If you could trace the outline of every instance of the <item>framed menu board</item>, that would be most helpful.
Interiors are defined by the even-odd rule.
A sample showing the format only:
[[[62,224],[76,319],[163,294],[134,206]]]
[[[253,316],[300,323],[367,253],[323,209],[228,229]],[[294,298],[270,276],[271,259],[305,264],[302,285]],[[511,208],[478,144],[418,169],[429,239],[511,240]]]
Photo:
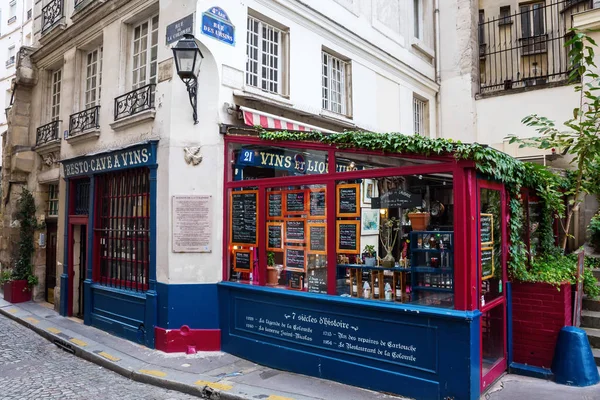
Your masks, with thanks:
[[[244,190],[242,191],[232,191],[230,194],[230,215],[229,219],[230,235],[230,241],[232,245],[251,246],[256,247],[258,244],[258,231],[257,227],[258,217],[258,190]]]
[[[308,224],[308,249],[309,253],[314,254],[327,254],[326,250],[327,240],[327,231],[325,223],[319,223],[315,224]]]
[[[360,254],[360,221],[338,221],[336,223],[336,252],[341,253]]]
[[[285,230],[284,241],[287,243],[305,243],[306,239],[306,221],[302,218],[287,218],[284,223]]]
[[[248,273],[252,272],[253,268],[253,254],[251,250],[239,249],[241,250],[233,250],[233,267],[234,271],[239,272],[244,272]]]
[[[325,187],[320,189],[314,189],[310,191],[309,196],[309,217],[312,219],[326,219],[326,191]]]
[[[284,214],[288,215],[293,214],[302,214],[306,213],[307,207],[307,194],[305,190],[293,190],[284,192]]]
[[[494,276],[494,251],[493,247],[483,247],[481,250],[481,270],[482,280],[486,280]]]
[[[302,248],[288,247],[285,249],[284,266],[285,270],[304,272],[306,268],[306,251]]]
[[[267,251],[279,251],[283,250],[283,232],[284,228],[283,223],[279,222],[267,222]]]
[[[493,231],[494,224],[493,219],[493,214],[480,213],[480,241],[481,245],[493,245],[494,242]]]
[[[300,273],[291,273],[290,277],[289,278],[288,285],[289,289],[296,290],[303,290],[304,286],[304,275]]]
[[[337,217],[360,217],[360,188],[359,184],[341,184],[336,186],[337,195],[336,210]]]
[[[283,215],[283,194],[279,191],[274,192],[267,192],[267,219],[280,219]]]

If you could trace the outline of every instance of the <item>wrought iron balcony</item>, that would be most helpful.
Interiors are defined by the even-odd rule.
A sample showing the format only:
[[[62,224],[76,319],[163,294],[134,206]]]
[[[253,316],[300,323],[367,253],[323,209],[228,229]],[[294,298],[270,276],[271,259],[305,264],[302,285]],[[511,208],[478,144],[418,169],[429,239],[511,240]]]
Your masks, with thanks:
[[[59,140],[59,134],[60,120],[55,120],[48,124],[38,127],[37,129],[36,146],[43,145],[54,141]]]
[[[116,98],[115,97],[114,112],[114,121],[154,108],[155,84],[149,84],[139,88]]]
[[[9,18],[7,22],[9,24],[14,23],[16,20],[16,16],[12,16],[14,17]]]
[[[15,56],[13,55],[14,56],[10,56],[6,62],[6,67],[8,67],[12,66],[15,62]]]
[[[61,20],[64,14],[64,7],[63,0],[51,0],[47,5],[42,8],[42,30],[42,34]]]
[[[65,138],[76,136],[88,130],[93,129],[99,129],[99,112],[100,106],[94,106],[83,111],[70,115],[69,128],[68,136]]]

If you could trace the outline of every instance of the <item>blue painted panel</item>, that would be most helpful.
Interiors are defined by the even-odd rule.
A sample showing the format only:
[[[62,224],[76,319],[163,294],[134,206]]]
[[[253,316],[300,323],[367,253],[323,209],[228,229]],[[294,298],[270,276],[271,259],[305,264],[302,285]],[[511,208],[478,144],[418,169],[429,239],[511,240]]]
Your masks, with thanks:
[[[186,325],[193,329],[219,329],[219,312],[217,290],[217,284],[171,284],[157,283],[158,303],[158,326],[167,329],[179,329],[182,325]]]
[[[511,282],[506,282],[506,302],[507,324],[507,357],[508,365],[511,365],[513,362],[513,325],[512,312],[513,308],[512,299],[512,287]]]
[[[130,340],[146,344],[145,338],[140,327],[144,327],[146,311],[146,295],[143,293],[135,293],[117,289],[104,287],[97,285],[92,285],[92,300],[93,308],[91,311],[91,324],[94,326]]]
[[[509,364],[509,372],[512,374],[516,374],[535,378],[551,380],[553,378],[553,374],[551,370],[546,368],[539,367],[518,363],[514,363]]]
[[[221,316],[222,350],[276,368],[338,381],[381,391],[391,392],[418,399],[479,399],[479,357],[480,313],[443,310],[407,305],[399,306],[382,302],[314,295],[223,282],[219,284],[219,303]]]

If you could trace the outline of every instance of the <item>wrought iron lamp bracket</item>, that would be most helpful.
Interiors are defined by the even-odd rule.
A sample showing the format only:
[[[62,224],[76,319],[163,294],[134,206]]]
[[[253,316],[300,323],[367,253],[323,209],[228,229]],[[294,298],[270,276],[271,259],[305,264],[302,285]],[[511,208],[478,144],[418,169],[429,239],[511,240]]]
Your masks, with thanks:
[[[185,84],[188,92],[191,106],[193,110],[193,114],[194,124],[198,124],[197,105],[197,77],[194,76],[186,78],[182,78],[182,80]]]

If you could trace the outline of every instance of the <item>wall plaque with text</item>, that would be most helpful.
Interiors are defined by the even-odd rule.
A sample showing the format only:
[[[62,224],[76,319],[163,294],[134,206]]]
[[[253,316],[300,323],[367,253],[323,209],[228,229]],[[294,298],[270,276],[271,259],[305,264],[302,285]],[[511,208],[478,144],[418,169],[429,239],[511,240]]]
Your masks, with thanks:
[[[192,195],[188,196],[173,196],[172,201],[173,212],[172,219],[172,248],[173,252],[212,252],[212,247],[211,239],[212,229],[211,219],[212,215],[211,208],[212,196],[208,195]]]

